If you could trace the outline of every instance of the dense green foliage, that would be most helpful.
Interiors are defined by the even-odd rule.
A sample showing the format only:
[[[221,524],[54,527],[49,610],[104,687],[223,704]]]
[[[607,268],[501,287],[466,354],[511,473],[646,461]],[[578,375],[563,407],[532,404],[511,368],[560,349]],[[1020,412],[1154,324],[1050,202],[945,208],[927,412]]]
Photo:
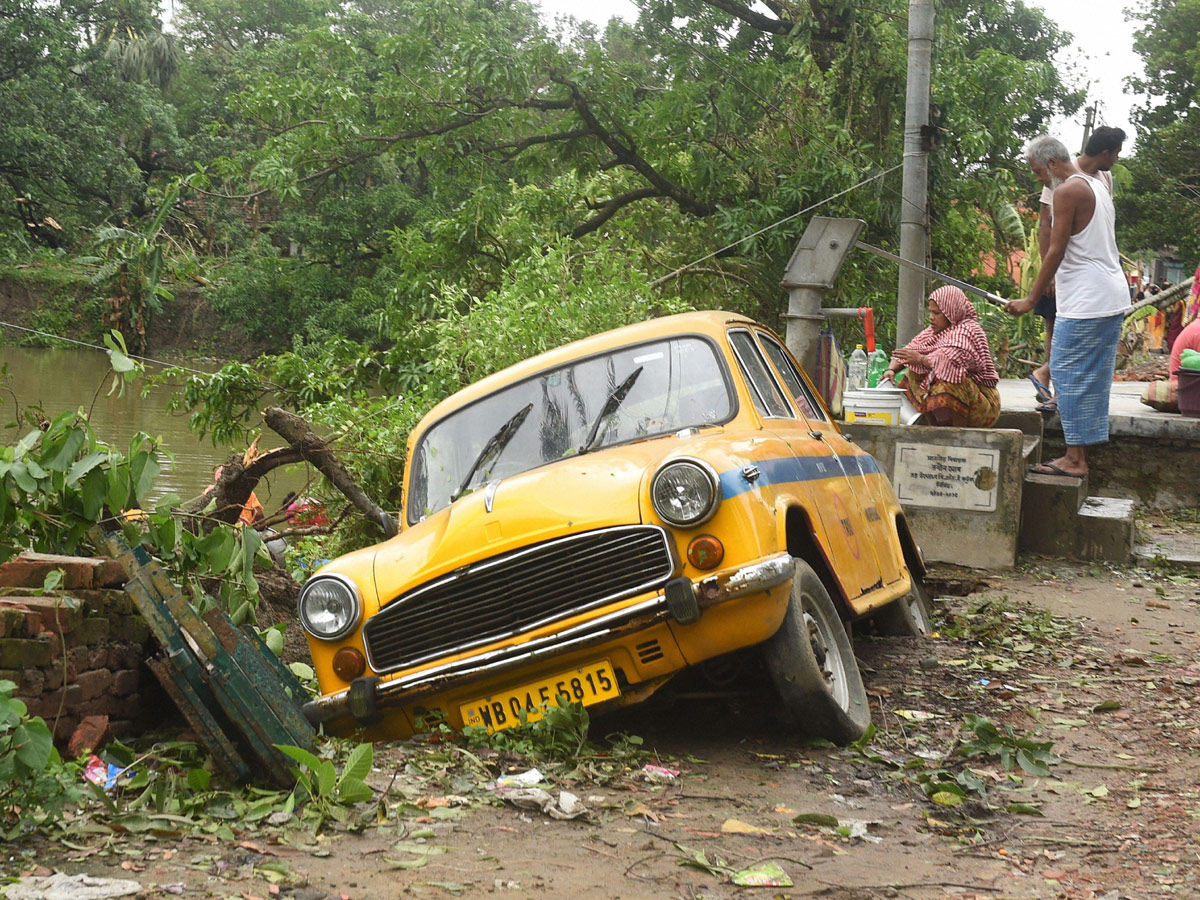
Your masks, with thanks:
[[[907,46],[907,2],[747,5],[734,0],[640,0],[638,21],[548,26],[524,0],[294,0],[177,0],[170,34],[163,32],[157,0],[14,0],[0,19],[0,90],[8,114],[0,126],[0,256],[16,262],[52,251],[88,270],[109,327],[121,327],[134,349],[182,276],[201,283],[224,322],[279,352],[191,384],[181,401],[201,431],[239,441],[268,388],[348,450],[356,476],[386,507],[399,503],[398,447],[421,412],[446,393],[509,362],[586,333],[681,308],[732,308],[781,327],[785,299],[778,278],[811,214],[859,216],[872,243],[894,247],[898,230]],[[1017,0],[946,0],[938,5],[934,68],[930,210],[933,265],[1006,295],[1017,290],[1005,272],[983,277],[984,263],[1025,250],[1028,228],[1020,213],[1034,186],[1020,155],[1023,142],[1084,99],[1051,63],[1067,36],[1041,13]],[[892,264],[854,253],[829,300],[833,304],[875,307],[884,344],[893,339],[896,272]],[[1139,38],[1155,72],[1171,72],[1172,103],[1182,111],[1190,96],[1171,41],[1148,30]],[[1038,343],[1007,317],[989,316],[986,321],[1001,356],[1016,342]],[[1191,3],[1163,5],[1162,14],[1184,16]]]
[[[1151,98],[1135,119],[1139,131],[1136,157],[1129,162],[1134,187],[1121,198],[1120,214],[1126,222],[1127,246],[1141,248],[1178,247],[1183,259],[1194,260],[1200,256],[1200,2],[1196,0],[1148,0],[1142,13],[1146,24],[1135,32],[1134,48],[1144,57],[1146,74],[1133,85]]]

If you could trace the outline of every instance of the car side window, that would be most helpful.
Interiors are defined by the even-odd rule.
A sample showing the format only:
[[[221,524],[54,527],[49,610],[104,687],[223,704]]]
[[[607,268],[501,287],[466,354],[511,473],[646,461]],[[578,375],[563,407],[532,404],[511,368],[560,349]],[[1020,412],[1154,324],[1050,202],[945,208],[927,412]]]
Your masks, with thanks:
[[[772,337],[759,331],[758,336],[765,352],[775,366],[797,406],[808,419],[816,421],[826,421],[826,416],[820,404],[805,382],[799,370],[786,350]]]
[[[763,416],[781,418],[795,418],[795,414],[791,409],[759,349],[749,332],[744,330],[735,330],[728,334],[743,375],[750,387],[755,407]]]

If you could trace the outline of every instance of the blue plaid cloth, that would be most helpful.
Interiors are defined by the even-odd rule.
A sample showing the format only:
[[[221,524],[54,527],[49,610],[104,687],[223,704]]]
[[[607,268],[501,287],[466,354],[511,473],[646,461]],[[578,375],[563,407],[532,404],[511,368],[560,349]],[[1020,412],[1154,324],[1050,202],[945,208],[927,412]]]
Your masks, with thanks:
[[[1066,444],[1070,446],[1087,446],[1106,442],[1109,437],[1109,406],[1117,348],[1124,319],[1123,313],[1102,318],[1086,319],[1056,318],[1052,341],[1050,367]]]

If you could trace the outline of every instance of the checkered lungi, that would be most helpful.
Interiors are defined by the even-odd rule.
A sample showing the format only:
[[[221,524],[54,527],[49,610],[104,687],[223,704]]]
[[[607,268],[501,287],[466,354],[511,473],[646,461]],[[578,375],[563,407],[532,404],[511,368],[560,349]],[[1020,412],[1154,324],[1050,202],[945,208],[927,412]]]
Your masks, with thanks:
[[[1109,317],[1089,319],[1069,319],[1059,316],[1056,320],[1052,341],[1050,367],[1066,444],[1070,446],[1087,446],[1106,442],[1109,437],[1109,405],[1117,349],[1125,314],[1120,313]]]

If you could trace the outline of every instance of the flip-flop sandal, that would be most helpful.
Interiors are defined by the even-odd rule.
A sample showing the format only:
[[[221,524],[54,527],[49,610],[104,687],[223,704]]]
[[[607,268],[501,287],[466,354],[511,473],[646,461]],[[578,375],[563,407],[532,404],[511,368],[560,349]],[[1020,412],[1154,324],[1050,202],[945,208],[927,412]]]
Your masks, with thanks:
[[[1042,413],[1058,413],[1057,398],[1052,398],[1044,403],[1040,403],[1035,406],[1036,410]]]
[[[1045,404],[1054,401],[1054,396],[1049,387],[1039,381],[1031,374],[1027,378],[1034,385],[1037,399],[1040,403]]]
[[[1068,472],[1057,466],[1052,463],[1041,463],[1030,468],[1029,472],[1033,474],[1037,474],[1072,478],[1081,480],[1085,478],[1087,474],[1081,474]]]

